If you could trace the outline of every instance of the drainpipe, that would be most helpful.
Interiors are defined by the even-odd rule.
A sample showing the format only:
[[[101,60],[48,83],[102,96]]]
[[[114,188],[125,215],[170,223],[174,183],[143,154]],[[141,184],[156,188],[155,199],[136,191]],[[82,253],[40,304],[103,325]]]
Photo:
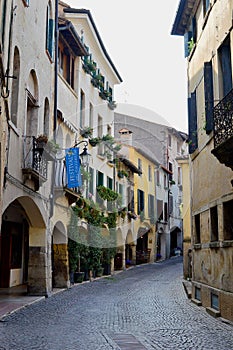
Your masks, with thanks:
[[[58,34],[58,1],[60,0],[55,0],[55,30],[54,37],[55,45],[54,56],[55,54],[54,61],[54,99],[53,120],[53,139],[55,143],[56,141],[57,119],[57,105],[58,85]],[[52,174],[51,178],[52,180],[51,184],[50,205],[50,218],[53,216],[54,212],[54,189],[55,169],[55,161],[53,161],[52,170]]]

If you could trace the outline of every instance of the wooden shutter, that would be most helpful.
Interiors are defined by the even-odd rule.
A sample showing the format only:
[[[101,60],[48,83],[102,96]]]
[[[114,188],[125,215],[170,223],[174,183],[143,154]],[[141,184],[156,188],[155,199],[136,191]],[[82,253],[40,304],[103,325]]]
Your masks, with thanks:
[[[213,78],[212,65],[212,61],[208,62],[204,62],[204,82],[205,102],[205,107],[206,127],[206,133],[209,134],[213,129],[213,109],[214,105],[213,100],[214,100],[213,91]]]
[[[198,145],[197,125],[197,118],[196,99],[196,92],[195,90],[192,94],[191,92],[191,96],[192,97],[188,98],[188,119],[189,139],[189,152],[190,154],[194,152],[197,149]]]
[[[54,20],[50,18],[49,21],[49,34],[48,41],[49,39],[48,44],[48,51],[50,55],[51,58],[53,58],[54,41]]]

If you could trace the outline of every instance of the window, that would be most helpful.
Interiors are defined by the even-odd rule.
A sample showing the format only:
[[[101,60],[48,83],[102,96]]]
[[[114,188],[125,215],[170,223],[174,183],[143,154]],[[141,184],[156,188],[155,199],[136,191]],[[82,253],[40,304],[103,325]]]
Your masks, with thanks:
[[[168,203],[165,202],[164,205],[164,221],[167,222],[168,220]]]
[[[138,215],[140,215],[140,213],[144,211],[144,193],[143,191],[138,189],[137,192],[138,196],[136,197],[138,197],[137,200],[138,204],[137,202],[138,206]]]
[[[100,116],[98,116],[98,127],[97,132],[98,130],[98,134],[97,136],[101,139],[103,136],[103,118]],[[101,142],[102,143],[98,144],[98,153],[99,155],[103,155],[104,153],[104,144]]]
[[[173,179],[173,165],[170,161],[169,164],[169,170],[171,173],[169,175],[169,181],[172,181]]]
[[[210,208],[210,229],[211,241],[218,241],[219,237],[218,239],[218,215],[217,206]]]
[[[171,147],[172,145],[172,141],[170,133],[168,136],[168,146]]]
[[[161,200],[157,200],[157,215],[158,221],[163,221],[163,201]]]
[[[216,309],[214,310],[219,310],[219,299],[218,295],[217,295],[213,293],[211,293],[211,308]]]
[[[94,193],[94,169],[90,167],[89,168],[89,175],[90,173],[89,182],[89,192],[92,196]]]
[[[182,183],[182,172],[181,167],[178,167],[178,185],[181,185]]]
[[[233,214],[232,216],[233,210],[233,200],[226,202],[223,205],[223,227],[224,233],[223,231],[224,236],[224,240],[233,240]]]
[[[109,177],[107,177],[107,187],[111,189],[113,189],[113,179]]]
[[[188,98],[188,122],[189,142],[189,153],[191,154],[197,149],[198,145],[197,125],[197,116],[196,97],[196,92],[195,90],[192,94],[191,92],[191,96],[192,97]]]
[[[209,8],[210,4],[210,0],[203,0],[203,15],[205,16]]]
[[[148,197],[148,215],[150,219],[156,218],[155,217],[154,202],[154,196],[149,194]]]
[[[195,234],[194,240],[194,244],[198,244],[201,243],[201,233],[200,218],[200,214],[198,214],[194,216],[194,221],[195,225],[194,230],[195,230],[194,234]]]
[[[53,59],[54,43],[54,21],[52,17],[51,5],[50,1],[47,7],[47,11],[46,18],[47,16],[46,35],[46,49],[51,59]]]
[[[152,172],[150,164],[148,167],[148,180],[151,181],[152,181]]]
[[[170,193],[168,198],[169,212],[170,217],[171,216],[173,212],[174,208],[173,201],[173,197]]]
[[[204,82],[205,102],[205,108],[206,128],[206,133],[209,134],[213,129],[213,112],[214,102],[213,83],[213,76],[212,65],[212,61],[208,62],[204,62]]]
[[[30,3],[30,0],[23,0],[24,5],[27,7],[29,7]]]
[[[141,172],[142,170],[142,163],[141,159],[138,159],[138,168]],[[141,174],[137,174],[140,176],[141,176]]]
[[[218,50],[219,66],[219,80],[220,98],[224,97],[229,93],[232,88],[232,75],[231,58],[230,37],[228,36]]]
[[[134,212],[134,192],[135,191],[131,190],[130,185],[127,190],[128,194],[128,210],[132,212]]]
[[[89,107],[89,125],[92,129],[93,127],[93,106],[90,102]]]
[[[11,109],[11,119],[15,126],[17,127],[17,123],[18,105],[19,83],[20,73],[20,61],[19,52],[17,47],[15,47],[14,54],[13,71],[13,75],[15,78],[16,79],[12,79],[12,90]]]
[[[120,196],[118,200],[118,203],[120,207],[125,207],[126,205],[126,199],[125,190],[125,186],[119,183],[118,188],[118,192]],[[119,201],[120,198],[120,203]]]
[[[197,38],[197,28],[196,19],[195,15],[192,19],[190,26],[188,31],[184,33],[184,43],[185,53],[185,57],[188,57],[190,53],[191,52],[193,47],[196,42]]]
[[[83,128],[85,124],[85,113],[84,115],[85,111],[85,95],[83,91],[81,89],[80,96],[80,128]]]
[[[168,187],[167,181],[167,177],[164,173],[164,189],[167,189]]]
[[[158,170],[156,173],[156,180],[157,186],[160,186],[160,173]]]
[[[98,171],[97,170],[96,177],[97,175],[96,182],[97,187],[101,185],[104,185],[104,174],[102,172]]]
[[[49,103],[48,98],[45,98],[44,107],[44,112],[43,129],[43,133],[48,136],[49,134]]]
[[[195,298],[196,300],[201,301],[201,289],[199,287],[195,287]]]

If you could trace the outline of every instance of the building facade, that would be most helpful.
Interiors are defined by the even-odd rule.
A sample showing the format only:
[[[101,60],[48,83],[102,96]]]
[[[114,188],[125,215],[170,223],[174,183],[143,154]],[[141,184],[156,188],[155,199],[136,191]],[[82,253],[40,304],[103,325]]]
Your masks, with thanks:
[[[177,252],[178,247],[182,253],[183,238],[182,233],[182,222],[180,208],[182,197],[182,173],[181,168],[177,162],[176,157],[187,153],[187,145],[186,141],[187,135],[168,126],[151,122],[126,114],[122,114],[115,112],[115,139],[119,138],[119,131],[126,128],[130,131],[130,135],[125,135],[124,143],[131,145],[136,149],[141,151],[145,157],[154,161],[157,165],[153,170],[153,177],[155,177],[156,191],[156,196],[155,215],[157,224],[156,228],[158,233],[157,238],[158,258],[166,259]]]
[[[15,1],[13,7],[13,2],[2,1],[0,5],[4,7],[2,14],[2,43],[3,47],[2,66],[6,83],[2,88],[1,102],[5,107],[5,118],[1,136],[1,150],[3,155],[1,167],[4,171],[2,201],[1,246],[0,283],[1,287],[10,287],[27,283],[29,293],[35,294],[49,295],[51,288],[51,236],[50,232],[51,202],[51,184],[52,162],[50,157],[43,154],[43,150],[40,146],[38,136],[46,133],[49,139],[53,139],[54,77],[54,54],[53,50],[54,40],[53,29],[55,21],[55,1],[42,1],[39,5],[33,2],[25,1]],[[38,30],[41,34],[41,40],[38,40]]]
[[[232,15],[233,5],[232,1],[209,1],[181,0],[178,8],[171,34],[184,36],[185,44],[185,55],[187,59],[188,85],[189,139],[191,194],[192,242],[193,251],[192,256],[192,297],[195,302],[204,306],[209,313],[228,319],[233,320],[233,278],[232,274],[233,238],[233,218],[232,214],[233,206],[232,179],[232,136],[232,42],[233,38],[232,23]]]

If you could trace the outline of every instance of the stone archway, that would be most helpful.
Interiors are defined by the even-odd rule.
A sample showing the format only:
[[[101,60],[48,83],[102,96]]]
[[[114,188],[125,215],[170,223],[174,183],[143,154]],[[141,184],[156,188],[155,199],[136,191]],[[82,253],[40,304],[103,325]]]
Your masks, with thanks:
[[[48,254],[46,239],[46,226],[42,215],[37,205],[32,198],[25,196],[17,198],[8,205],[4,212],[3,217],[1,231],[1,260],[0,264],[1,274],[1,287],[11,287],[23,284],[27,284],[27,289],[29,294],[46,295],[50,292],[50,284],[47,276],[49,275]]]
[[[68,254],[68,247],[67,234],[66,229],[64,225],[61,221],[58,221],[54,227],[52,237],[52,250],[51,248],[52,254],[52,288],[64,288],[68,287],[69,283],[69,277]]]

